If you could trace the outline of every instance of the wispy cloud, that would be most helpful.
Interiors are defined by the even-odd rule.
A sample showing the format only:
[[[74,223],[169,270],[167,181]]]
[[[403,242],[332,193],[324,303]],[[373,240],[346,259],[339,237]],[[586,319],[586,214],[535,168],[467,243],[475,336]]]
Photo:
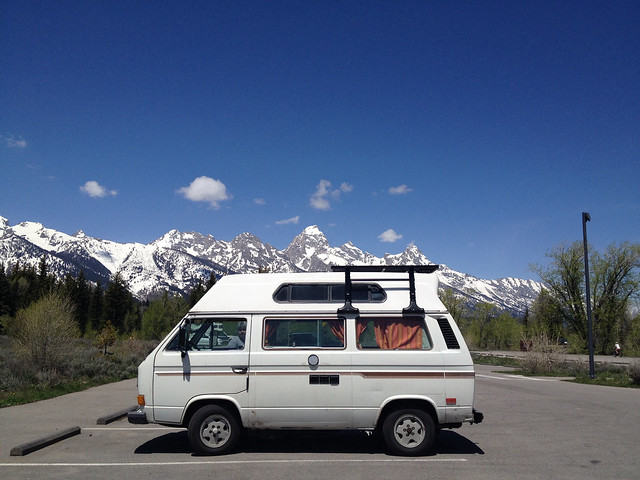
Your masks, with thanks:
[[[21,136],[9,135],[0,135],[0,144],[4,145],[9,148],[27,148],[27,142]]]
[[[407,194],[413,191],[413,189],[404,184],[395,187],[391,187],[387,190],[390,195],[402,195]]]
[[[93,198],[102,198],[108,196],[116,196],[118,192],[115,190],[110,190],[101,185],[97,181],[88,181],[82,186],[80,186],[80,190],[87,195]]]
[[[297,224],[298,224],[300,220],[300,216],[297,216],[287,219],[280,220],[275,222],[277,226],[278,225]]]
[[[384,232],[378,236],[378,238],[381,242],[392,243],[402,238],[403,237],[402,235],[397,233],[392,229],[389,229]]]
[[[217,209],[220,207],[219,203],[223,201],[233,198],[227,191],[226,186],[221,181],[205,176],[201,176],[194,179],[189,186],[180,188],[177,192],[182,195],[187,199],[196,202],[208,202],[212,208]]]
[[[331,207],[331,201],[338,201],[342,193],[347,193],[353,191],[353,186],[345,182],[344,182],[337,188],[333,189],[330,181],[321,179],[315,191],[310,200],[310,205],[314,208],[320,210],[329,210]]]
[[[266,201],[262,198],[254,198],[254,203],[258,205],[266,205]]]

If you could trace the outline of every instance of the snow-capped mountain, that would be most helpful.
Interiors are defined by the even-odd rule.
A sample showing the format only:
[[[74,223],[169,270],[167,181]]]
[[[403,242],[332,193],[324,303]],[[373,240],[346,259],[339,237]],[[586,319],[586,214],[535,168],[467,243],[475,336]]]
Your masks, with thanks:
[[[206,280],[212,272],[216,274],[257,272],[262,267],[274,272],[327,271],[332,264],[377,265],[420,265],[432,263],[414,244],[410,245],[401,253],[379,258],[361,250],[350,242],[339,247],[331,247],[323,233],[315,226],[306,227],[284,250],[278,250],[249,233],[242,233],[229,242],[195,232],[182,232],[172,230],[150,244],[130,243],[119,243],[87,236],[81,231],[70,235],[46,228],[41,223],[25,222],[11,227],[5,218],[0,217],[0,263],[9,269],[17,264],[37,266],[44,256],[50,271],[60,278],[69,273],[76,275],[82,270],[87,280],[105,283],[119,271],[136,297],[143,299],[165,290],[186,293],[200,280]],[[540,292],[541,284],[532,280],[510,278],[494,280],[483,280],[450,269],[442,264],[437,273],[443,286],[451,288],[468,298],[471,303],[490,302],[501,308],[522,314]]]

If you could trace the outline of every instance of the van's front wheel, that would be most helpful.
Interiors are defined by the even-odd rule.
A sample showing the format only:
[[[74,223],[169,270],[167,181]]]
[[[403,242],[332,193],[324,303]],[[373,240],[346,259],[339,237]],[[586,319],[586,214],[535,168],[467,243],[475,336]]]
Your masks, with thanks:
[[[225,408],[215,405],[208,405],[199,409],[192,417],[188,427],[188,437],[193,449],[198,453],[206,455],[219,455],[228,453],[235,447],[239,440],[242,427],[236,416],[229,412]]]
[[[387,446],[393,454],[405,456],[413,456],[424,455],[430,450],[434,443],[436,431],[434,422],[431,416],[426,412],[414,409],[405,409],[393,412],[387,416],[383,424],[382,429],[383,437]]]

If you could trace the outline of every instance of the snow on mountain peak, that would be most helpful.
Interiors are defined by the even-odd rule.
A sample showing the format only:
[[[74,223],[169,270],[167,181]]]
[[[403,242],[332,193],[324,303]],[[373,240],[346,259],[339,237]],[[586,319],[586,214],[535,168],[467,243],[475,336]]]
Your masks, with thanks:
[[[324,235],[316,225],[308,226],[283,250],[278,250],[249,233],[240,234],[229,242],[195,232],[183,233],[174,229],[147,245],[132,243],[125,244],[93,238],[80,231],[72,236],[46,228],[41,223],[25,222],[10,228],[6,219],[0,216],[0,264],[11,265],[18,263],[37,266],[44,253],[52,272],[61,278],[68,274],[83,271],[88,279],[106,284],[115,272],[120,272],[135,295],[142,300],[163,290],[187,293],[198,281],[207,278],[213,273],[218,276],[228,273],[253,273],[265,268],[271,272],[327,271],[332,265],[422,265],[431,263],[415,244],[411,243],[399,254],[386,254],[381,258],[361,250],[351,242],[332,248]],[[450,288],[474,302],[491,302],[502,308],[522,313],[539,293],[540,284],[531,280],[509,279],[483,280],[452,270],[442,264],[437,273],[442,285]]]
[[[307,226],[303,231],[302,234],[309,236],[324,236],[323,232],[321,231],[317,225]]]

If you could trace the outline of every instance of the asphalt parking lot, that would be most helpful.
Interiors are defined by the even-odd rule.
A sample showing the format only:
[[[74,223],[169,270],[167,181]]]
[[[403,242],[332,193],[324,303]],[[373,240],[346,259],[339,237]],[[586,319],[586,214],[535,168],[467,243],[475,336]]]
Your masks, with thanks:
[[[185,431],[151,425],[135,426],[122,419],[103,425],[97,425],[97,419],[130,405],[135,397],[135,379],[105,386],[43,402],[0,410],[0,478],[23,479],[138,478],[181,477],[206,474],[216,478],[304,479],[336,478],[391,478],[399,475],[410,478],[439,477],[486,479],[540,478],[565,479],[639,478],[638,446],[640,439],[640,390],[580,385],[547,378],[536,379],[496,373],[501,368],[478,365],[477,369],[476,406],[486,415],[484,423],[441,433],[432,455],[414,459],[389,456],[377,438],[360,433],[317,433],[273,432],[247,435],[236,453],[221,457],[202,457],[191,454]],[[80,433],[23,456],[10,456],[11,448],[34,439],[38,431],[54,432],[79,425]]]

